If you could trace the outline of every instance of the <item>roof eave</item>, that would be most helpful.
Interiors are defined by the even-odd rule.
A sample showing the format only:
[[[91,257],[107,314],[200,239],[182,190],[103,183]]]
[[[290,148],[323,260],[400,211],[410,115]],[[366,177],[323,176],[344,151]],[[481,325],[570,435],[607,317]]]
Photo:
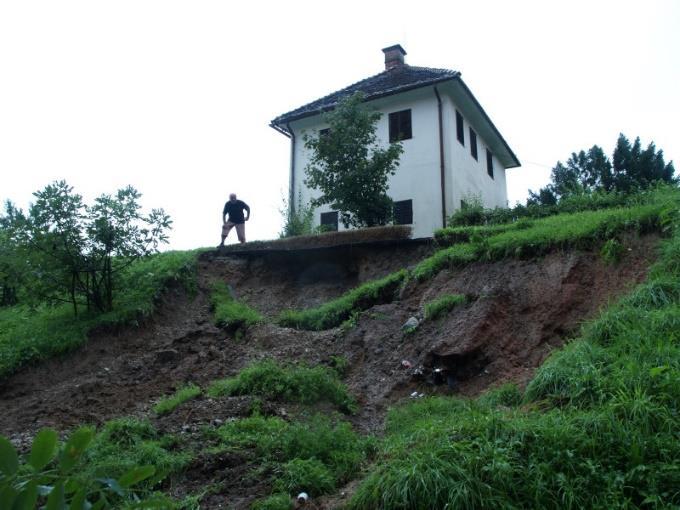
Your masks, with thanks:
[[[458,71],[455,76],[449,76],[431,80],[424,82],[402,87],[384,92],[370,95],[366,97],[365,102],[369,102],[375,100],[393,95],[437,84],[447,81],[456,80],[461,76]],[[270,122],[270,126],[280,131],[280,129],[288,130],[283,126],[292,122],[324,113],[333,110],[337,104],[337,102],[329,106],[294,115],[288,116],[284,115],[275,119]]]
[[[521,166],[521,164],[517,157],[501,134],[484,109],[461,78],[459,74],[455,79],[461,86],[473,103],[482,114],[485,120],[502,143],[508,152],[514,163],[504,168],[515,168]]]

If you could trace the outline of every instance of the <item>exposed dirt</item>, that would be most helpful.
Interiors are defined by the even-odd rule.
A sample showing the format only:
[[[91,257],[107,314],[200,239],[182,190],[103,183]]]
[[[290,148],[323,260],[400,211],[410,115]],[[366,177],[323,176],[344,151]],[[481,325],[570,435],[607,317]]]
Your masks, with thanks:
[[[0,383],[0,431],[22,447],[44,425],[64,431],[83,423],[97,424],[120,415],[151,416],[161,430],[183,434],[188,442],[200,442],[199,426],[249,414],[252,402],[246,397],[213,400],[201,397],[184,405],[165,418],[153,418],[150,408],[157,399],[190,381],[201,385],[215,379],[233,375],[252,361],[268,357],[328,364],[332,356],[344,356],[350,363],[345,381],[362,406],[360,412],[351,418],[358,430],[380,432],[387,407],[417,391],[426,394],[441,393],[473,396],[490,387],[509,381],[524,384],[553,348],[558,347],[605,303],[645,278],[659,240],[654,236],[626,239],[627,252],[619,264],[606,264],[595,252],[554,252],[540,259],[477,263],[463,269],[442,272],[430,282],[409,285],[395,303],[377,306],[361,314],[355,327],[347,331],[301,332],[267,323],[251,329],[244,339],[236,340],[212,325],[207,293],[214,280],[228,281],[237,296],[271,317],[283,309],[313,306],[334,297],[361,282],[413,264],[430,249],[424,245],[318,253],[297,259],[291,254],[245,260],[206,256],[199,262],[199,292],[192,297],[177,289],[168,291],[156,316],[142,327],[96,334],[77,352],[23,371]],[[245,508],[253,498],[268,493],[268,485],[243,476],[252,458],[199,458],[172,490],[179,494],[214,482],[220,486],[220,493],[203,502],[206,508]],[[422,319],[423,305],[449,292],[466,294],[470,300],[439,320],[422,322],[412,334],[402,331],[402,324],[412,316]],[[434,386],[429,375],[436,366],[445,369],[449,378]],[[292,411],[270,402],[265,412],[283,415]],[[422,365],[426,378],[413,374]],[[401,361],[408,361],[411,367],[404,368]]]

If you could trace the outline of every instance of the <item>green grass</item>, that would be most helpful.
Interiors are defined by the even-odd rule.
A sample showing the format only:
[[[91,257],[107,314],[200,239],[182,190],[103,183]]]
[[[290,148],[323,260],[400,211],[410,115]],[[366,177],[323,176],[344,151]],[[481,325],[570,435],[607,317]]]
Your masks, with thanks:
[[[357,407],[356,402],[339,379],[337,371],[325,366],[308,367],[303,365],[279,364],[271,360],[266,360],[254,364],[244,369],[235,377],[213,382],[207,391],[208,396],[215,398],[222,396],[235,395],[252,395],[280,401],[307,404],[312,404],[323,401],[329,402],[336,405],[341,411],[348,413],[356,412]]]
[[[180,450],[180,441],[173,436],[160,434],[148,421],[134,418],[119,418],[107,422],[97,434],[86,454],[85,461],[81,467],[81,471],[85,477],[94,478],[104,476],[116,478],[135,466],[152,465],[156,468],[156,475],[148,482],[149,488],[165,479],[169,475],[180,471],[187,467],[191,460],[191,454]]]
[[[173,395],[162,398],[154,405],[153,409],[156,414],[161,415],[168,414],[181,404],[200,395],[203,391],[197,385],[189,384],[177,390]]]
[[[545,361],[523,393],[513,386],[502,386],[475,400],[448,398],[429,398],[390,410],[379,458],[357,490],[348,507],[353,509],[502,508],[675,508],[680,505],[680,293],[680,222],[675,222],[673,238],[664,241],[660,260],[652,269],[648,280],[583,328],[579,336]],[[615,214],[614,227],[631,220],[634,226],[646,223],[646,212],[638,211],[627,217],[613,211],[600,211]]]
[[[424,308],[425,314],[425,318],[428,320],[434,320],[447,313],[456,307],[467,302],[467,299],[465,295],[457,294],[446,294],[426,304]]]
[[[431,278],[443,269],[464,266],[478,260],[498,260],[503,258],[516,257],[528,258],[541,255],[556,249],[591,249],[625,231],[644,233],[660,229],[659,216],[668,205],[666,201],[652,203],[628,208],[607,209],[554,216],[535,220],[526,228],[516,228],[497,231],[497,227],[477,227],[478,230],[491,229],[495,234],[486,236],[478,236],[475,242],[460,243],[439,251],[419,263],[412,271],[412,276],[418,280],[426,280]]]
[[[195,252],[166,252],[145,258],[126,269],[122,275],[120,287],[114,296],[114,311],[100,314],[83,313],[76,317],[70,305],[49,306],[45,305],[34,309],[24,306],[18,306],[0,309],[0,378],[5,378],[24,366],[68,352],[86,342],[88,333],[96,328],[117,326],[125,324],[137,324],[152,314],[163,291],[170,285],[181,285],[191,291],[195,286]]]
[[[276,493],[261,500],[254,502],[251,508],[253,510],[293,510],[294,507],[290,495],[283,493]]]
[[[306,419],[290,422],[277,417],[254,416],[237,420],[224,425],[217,430],[219,449],[235,452],[250,452],[258,458],[262,464],[268,465],[274,473],[273,487],[276,493],[295,494],[303,490],[314,497],[330,492],[355,477],[361,466],[373,450],[373,438],[363,438],[354,432],[350,424],[344,421],[330,418],[320,414],[316,414]]]
[[[402,270],[384,278],[366,283],[348,292],[342,296],[318,307],[301,311],[289,310],[282,312],[277,320],[280,325],[299,329],[312,330],[321,330],[328,329],[338,326],[351,317],[353,313],[359,312],[375,305],[392,301],[395,294],[408,275],[408,271]]]
[[[229,288],[225,282],[216,282],[213,286],[211,292],[211,302],[214,308],[214,317],[216,325],[230,331],[235,331],[255,325],[261,322],[263,318],[258,312],[244,303],[235,300],[232,296]]]

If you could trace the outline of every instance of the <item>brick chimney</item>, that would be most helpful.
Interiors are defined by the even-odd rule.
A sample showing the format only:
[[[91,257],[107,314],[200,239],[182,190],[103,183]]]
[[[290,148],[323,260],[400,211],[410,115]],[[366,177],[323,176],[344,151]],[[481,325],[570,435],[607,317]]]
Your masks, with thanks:
[[[382,49],[385,56],[385,70],[389,70],[401,67],[405,65],[404,56],[406,55],[406,51],[402,47],[398,44]]]

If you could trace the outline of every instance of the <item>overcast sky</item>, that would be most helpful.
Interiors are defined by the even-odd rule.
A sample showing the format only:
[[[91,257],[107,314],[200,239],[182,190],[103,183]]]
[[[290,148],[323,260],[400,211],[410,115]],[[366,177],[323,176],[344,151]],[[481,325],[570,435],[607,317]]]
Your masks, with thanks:
[[[554,162],[567,159],[571,152],[599,144],[610,155],[619,132],[658,144],[668,158],[680,163],[680,1],[672,1],[398,1],[287,2],[175,1],[60,1],[0,0],[0,198],[27,207],[32,193],[56,179],[65,179],[88,199],[132,183],[142,194],[145,208],[164,207],[175,221],[170,248],[183,249],[218,244],[223,202],[233,190],[254,209],[247,227],[249,240],[275,238],[281,226],[281,198],[288,190],[289,140],[267,126],[272,118],[384,69],[382,48],[399,42],[406,50],[408,64],[458,70],[524,166],[507,171],[510,204],[527,199],[527,189],[545,185]]]

